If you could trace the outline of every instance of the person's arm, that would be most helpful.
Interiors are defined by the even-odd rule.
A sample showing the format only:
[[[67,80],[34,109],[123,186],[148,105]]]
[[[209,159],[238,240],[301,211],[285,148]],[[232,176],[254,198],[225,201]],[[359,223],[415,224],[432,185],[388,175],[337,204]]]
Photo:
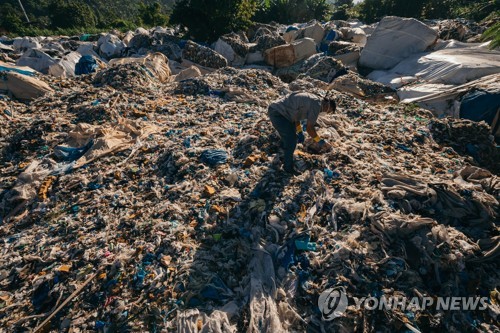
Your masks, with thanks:
[[[314,124],[309,121],[308,120],[306,130],[309,135],[315,142],[319,142],[320,140],[320,138],[315,129]]]
[[[306,129],[307,133],[312,137],[314,142],[318,145],[320,149],[324,150],[328,150],[331,149],[331,145],[323,139],[322,140],[316,131],[313,124],[308,121]]]

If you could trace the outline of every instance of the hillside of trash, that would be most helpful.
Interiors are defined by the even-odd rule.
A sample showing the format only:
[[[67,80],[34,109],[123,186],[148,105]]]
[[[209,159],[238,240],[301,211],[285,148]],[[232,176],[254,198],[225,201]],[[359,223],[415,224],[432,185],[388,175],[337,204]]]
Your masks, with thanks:
[[[211,45],[183,40],[176,29],[165,28],[75,36],[0,38],[0,332],[457,332],[497,332],[500,308],[498,257],[500,253],[499,215],[500,185],[499,123],[500,83],[500,53],[479,40],[485,26],[461,20],[419,22],[414,19],[387,17],[373,25],[345,21],[313,22],[289,26],[256,24],[247,31],[225,35]],[[289,177],[281,171],[279,138],[267,116],[267,105],[291,92],[301,90],[336,99],[337,112],[319,115],[318,131],[334,148],[319,156],[306,144],[299,144],[294,157],[300,176]],[[355,298],[378,297],[487,297],[486,309],[449,311],[408,306],[405,310],[356,308]],[[344,314],[330,321],[323,320],[317,301],[325,289],[343,287],[350,302]]]

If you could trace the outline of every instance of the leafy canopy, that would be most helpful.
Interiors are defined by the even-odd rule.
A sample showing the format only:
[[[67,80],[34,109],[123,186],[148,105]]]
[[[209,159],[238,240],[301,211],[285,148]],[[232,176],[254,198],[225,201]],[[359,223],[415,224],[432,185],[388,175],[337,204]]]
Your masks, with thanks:
[[[172,14],[170,18],[171,23],[178,24],[187,28],[190,36],[199,41],[208,42],[214,41],[223,34],[246,27],[250,22],[250,20],[257,8],[257,4],[256,0],[219,0],[215,1],[209,0],[179,0],[174,6]]]
[[[260,8],[255,17],[256,21],[267,22],[274,21],[280,23],[287,24],[303,22],[307,22],[313,19],[321,20],[328,19],[328,14],[330,13],[331,7],[329,3],[325,0],[269,0],[262,6]]]

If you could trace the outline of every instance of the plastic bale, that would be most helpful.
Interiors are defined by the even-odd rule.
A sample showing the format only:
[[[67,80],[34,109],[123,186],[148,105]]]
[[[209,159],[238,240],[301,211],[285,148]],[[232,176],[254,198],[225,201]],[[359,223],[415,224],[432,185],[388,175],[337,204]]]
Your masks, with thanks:
[[[224,67],[228,65],[227,60],[221,55],[215,51],[207,47],[203,46],[191,41],[187,41],[182,54],[183,58],[203,66],[216,69]]]
[[[295,61],[296,62],[306,59],[313,55],[317,53],[316,49],[316,45],[315,41],[309,38],[302,38],[304,39],[299,39],[294,41],[291,45],[293,45]]]
[[[75,76],[76,63],[77,64],[82,56],[77,52],[72,52],[61,58],[56,64],[49,66],[48,74],[58,77],[66,77]]]
[[[264,58],[266,63],[277,68],[287,67],[293,65],[296,61],[295,53],[295,49],[293,45],[287,44],[288,45],[277,46],[267,50],[264,53]]]
[[[40,80],[33,77],[29,77],[15,72],[8,72],[0,75],[0,90],[4,90],[9,92],[16,98],[22,100],[32,100],[36,98],[44,96],[48,93],[53,92],[52,88],[44,82]]]
[[[437,32],[418,20],[411,18],[385,17],[380,21],[372,35],[368,38],[365,46],[361,52],[360,61],[360,65],[374,69],[388,69],[393,67],[406,58],[413,54],[425,51],[431,45],[437,40]]]

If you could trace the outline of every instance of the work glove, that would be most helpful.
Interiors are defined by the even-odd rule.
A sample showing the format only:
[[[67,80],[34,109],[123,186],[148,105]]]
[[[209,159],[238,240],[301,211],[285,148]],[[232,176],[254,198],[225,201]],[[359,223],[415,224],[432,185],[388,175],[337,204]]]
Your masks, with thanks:
[[[297,138],[297,142],[300,143],[304,143],[305,139],[304,133],[303,132],[302,125],[299,123],[296,127]]]

